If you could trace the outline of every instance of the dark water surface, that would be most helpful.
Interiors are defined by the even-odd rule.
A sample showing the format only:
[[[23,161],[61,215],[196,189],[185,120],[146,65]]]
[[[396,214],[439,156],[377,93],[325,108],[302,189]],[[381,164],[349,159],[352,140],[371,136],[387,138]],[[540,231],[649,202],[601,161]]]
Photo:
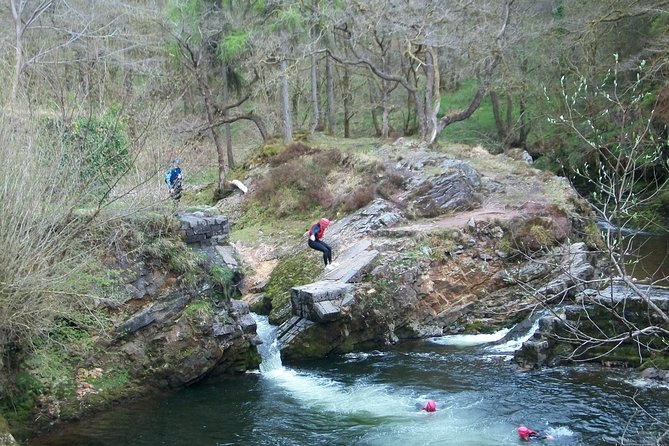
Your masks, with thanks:
[[[632,246],[636,248],[635,255],[629,259],[630,274],[640,280],[649,279],[656,281],[658,285],[669,286],[669,233],[663,233],[661,234],[637,234],[631,240]]]
[[[669,389],[651,386],[622,371],[585,368],[560,368],[521,373],[509,361],[509,354],[523,339],[495,347],[491,344],[467,345],[491,339],[482,337],[436,338],[428,341],[404,343],[389,350],[353,354],[317,361],[283,366],[274,352],[264,350],[262,372],[204,382],[179,392],[150,400],[126,404],[75,425],[60,428],[50,435],[34,440],[30,446],[242,445],[520,445],[515,429],[522,423],[555,436],[550,445],[582,445],[651,444],[663,429],[653,422],[652,415],[666,421],[669,407]],[[417,412],[415,404],[425,402],[429,397],[437,402],[437,413]],[[264,338],[272,335],[272,329],[263,318],[259,323],[259,332]]]

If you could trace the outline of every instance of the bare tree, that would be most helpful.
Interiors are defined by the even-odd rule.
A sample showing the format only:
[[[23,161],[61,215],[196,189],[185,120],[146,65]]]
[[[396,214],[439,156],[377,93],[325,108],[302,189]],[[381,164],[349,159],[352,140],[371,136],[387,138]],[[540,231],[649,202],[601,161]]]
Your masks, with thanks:
[[[11,100],[15,101],[17,96],[21,77],[27,65],[38,58],[48,50],[44,50],[27,61],[25,59],[25,55],[24,51],[26,34],[29,29],[33,27],[42,15],[53,6],[54,0],[43,0],[31,10],[26,9],[27,4],[27,0],[10,0],[11,13],[14,24],[15,41],[14,46],[15,50],[14,71],[12,86]]]
[[[642,89],[644,64],[640,65],[637,78],[625,83],[618,58],[607,77],[594,80],[583,77],[570,80],[563,78],[563,115],[551,121],[576,136],[585,149],[596,150],[602,155],[593,167],[586,165],[574,175],[588,185],[586,196],[599,223],[603,240],[598,243],[591,243],[596,233],[590,229],[591,244],[599,247],[595,254],[604,261],[602,275],[591,277],[592,269],[585,257],[592,255],[581,250],[560,256],[554,264],[549,259],[544,265],[550,270],[559,271],[562,278],[538,289],[528,285],[527,292],[536,297],[538,303],[552,309],[557,305],[578,296],[580,310],[572,316],[559,317],[559,328],[552,335],[553,339],[572,347],[560,351],[564,358],[574,361],[607,361],[626,349],[628,359],[632,350],[638,357],[629,359],[638,366],[650,357],[664,354],[669,332],[669,317],[660,302],[666,302],[666,297],[655,300],[669,281],[669,272],[646,278],[637,278],[639,272],[631,269],[641,256],[638,238],[646,231],[667,231],[656,220],[646,218],[642,212],[669,183],[669,163],[662,160],[663,141],[654,133],[652,122],[655,107],[645,108],[643,99],[648,96]],[[592,108],[597,110],[598,119],[591,120]],[[669,253],[669,246],[660,246],[660,252]],[[669,259],[668,253],[664,259],[665,264]]]
[[[506,0],[502,5],[497,2],[485,2],[473,8],[470,2],[433,2],[429,1],[412,3],[400,2],[384,2],[384,6],[351,2],[346,14],[336,22],[336,28],[345,36],[352,58],[331,50],[331,56],[341,63],[365,67],[385,82],[397,83],[403,87],[414,102],[417,113],[421,139],[433,143],[448,125],[469,118],[479,106],[488,89],[494,71],[501,59],[513,0]],[[441,107],[441,68],[440,53],[447,48],[458,48],[466,52],[472,65],[470,72],[479,78],[479,86],[467,107],[463,110],[447,113],[440,117]],[[398,60],[388,64],[370,51],[372,44],[368,41],[375,35],[382,35],[394,40],[401,49],[397,54]]]

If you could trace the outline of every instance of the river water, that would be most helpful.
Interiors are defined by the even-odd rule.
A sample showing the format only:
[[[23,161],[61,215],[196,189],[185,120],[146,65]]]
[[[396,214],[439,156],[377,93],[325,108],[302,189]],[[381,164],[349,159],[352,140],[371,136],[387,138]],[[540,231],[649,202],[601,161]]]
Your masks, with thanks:
[[[380,446],[447,445],[497,446],[522,444],[515,431],[521,423],[554,436],[549,445],[578,445],[651,444],[665,428],[658,421],[668,421],[669,389],[650,385],[627,371],[579,367],[557,368],[526,372],[519,371],[510,361],[510,355],[531,332],[524,333],[524,338],[512,340],[502,339],[506,332],[482,336],[441,337],[417,342],[404,342],[389,349],[344,355],[317,361],[283,365],[273,342],[275,331],[263,317],[258,316],[258,333],[265,342],[261,347],[263,362],[259,372],[205,381],[181,391],[141,401],[127,403],[80,423],[61,427],[52,434],[33,440],[29,446],[90,446],[193,445],[212,446],[235,445],[376,445]],[[424,404],[429,398],[437,402],[437,412],[431,413],[418,411],[415,404]]]

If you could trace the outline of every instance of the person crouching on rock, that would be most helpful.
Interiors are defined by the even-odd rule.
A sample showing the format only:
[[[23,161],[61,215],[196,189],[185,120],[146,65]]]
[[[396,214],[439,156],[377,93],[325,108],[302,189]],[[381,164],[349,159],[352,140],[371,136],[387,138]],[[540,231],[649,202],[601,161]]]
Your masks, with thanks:
[[[332,252],[331,248],[328,244],[321,240],[327,227],[329,226],[330,222],[327,218],[321,218],[318,222],[312,225],[308,232],[308,246],[313,249],[322,252],[324,263],[326,267],[332,262]]]

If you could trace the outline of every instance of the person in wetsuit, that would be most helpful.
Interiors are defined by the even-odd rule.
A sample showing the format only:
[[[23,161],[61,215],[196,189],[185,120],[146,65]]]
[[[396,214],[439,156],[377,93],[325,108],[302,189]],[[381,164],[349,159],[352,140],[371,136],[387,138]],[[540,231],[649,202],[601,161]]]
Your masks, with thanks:
[[[313,249],[322,252],[325,266],[328,266],[332,261],[332,249],[328,244],[321,240],[327,227],[329,226],[330,222],[327,218],[321,218],[318,222],[312,225],[308,232],[308,246]]]
[[[520,426],[517,430],[520,439],[524,441],[539,440],[552,440],[553,437],[549,435],[540,433],[524,426]]]

